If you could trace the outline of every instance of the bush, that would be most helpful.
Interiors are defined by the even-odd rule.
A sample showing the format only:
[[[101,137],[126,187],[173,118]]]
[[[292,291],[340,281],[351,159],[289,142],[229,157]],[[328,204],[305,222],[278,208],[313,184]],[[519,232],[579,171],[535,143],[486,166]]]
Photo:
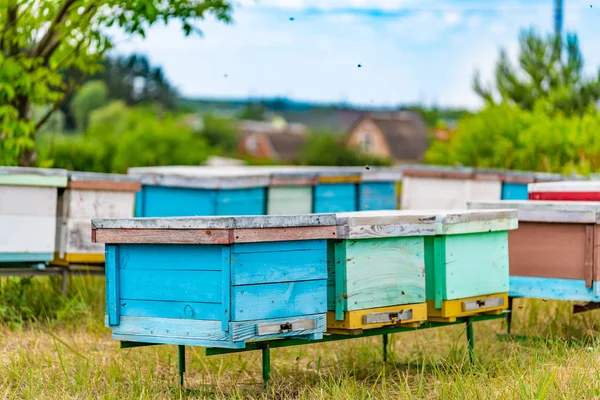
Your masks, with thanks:
[[[308,165],[333,166],[349,166],[370,165],[375,166],[390,165],[389,161],[370,156],[363,153],[356,149],[351,149],[348,145],[345,137],[329,133],[315,133],[310,136],[302,151],[300,158],[301,164]]]
[[[578,173],[587,174],[600,169],[600,141],[596,138],[600,129],[600,114],[595,110],[590,110],[582,116],[567,117],[555,111],[545,102],[538,102],[533,111],[523,110],[516,106],[505,104],[488,106],[478,113],[460,120],[456,131],[447,142],[435,141],[424,158],[429,163],[447,165],[459,164],[469,166],[513,169],[560,173]]]

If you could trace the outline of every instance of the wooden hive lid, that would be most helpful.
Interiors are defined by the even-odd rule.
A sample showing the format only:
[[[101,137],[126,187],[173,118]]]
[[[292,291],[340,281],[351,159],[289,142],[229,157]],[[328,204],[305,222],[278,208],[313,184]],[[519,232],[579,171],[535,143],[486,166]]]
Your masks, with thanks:
[[[430,178],[453,179],[463,179],[465,180],[474,178],[474,168],[441,166],[423,165],[415,165],[417,166],[403,167],[403,176],[413,177]]]
[[[220,244],[321,239],[337,238],[335,214],[311,214],[287,216],[282,215],[272,216],[231,216],[197,217],[153,218],[97,219],[92,220],[93,241],[101,243],[145,243]]]
[[[565,192],[600,192],[600,181],[561,181],[557,182],[551,182],[533,183],[528,185],[528,193],[541,192],[556,192],[560,193]]]
[[[114,191],[136,192],[141,189],[141,185],[139,177],[120,174],[97,173],[74,171],[69,171],[68,176],[69,180],[68,187],[72,189],[89,190]]]
[[[582,223],[597,224],[600,220],[600,202],[570,201],[530,201],[526,200],[504,201],[490,201],[472,202],[468,203],[468,207],[472,209],[481,209],[504,208],[513,209],[517,211],[519,221],[530,222],[565,223]]]
[[[353,239],[418,236],[434,235],[436,231],[436,214],[429,213],[416,210],[383,210],[381,211],[366,211],[337,213],[336,217],[338,228],[338,238]]]
[[[431,211],[436,213],[437,217],[436,234],[445,235],[503,231],[517,229],[518,225],[517,212],[507,207],[495,207],[497,208],[481,210],[480,209],[462,210],[441,210]]]
[[[139,178],[143,184],[163,186],[192,188],[215,189],[226,189],[247,188],[266,187],[269,183],[269,176],[267,171],[252,170],[233,166],[227,167],[178,166],[165,166],[163,167],[151,167],[129,168],[128,174]]]
[[[33,186],[56,187],[66,187],[68,182],[67,171],[63,169],[49,169],[26,167],[0,167],[0,185],[17,186]]]
[[[361,173],[361,180],[364,182],[392,182],[401,181],[403,176],[403,172],[401,168],[390,168],[372,167],[366,166]]]

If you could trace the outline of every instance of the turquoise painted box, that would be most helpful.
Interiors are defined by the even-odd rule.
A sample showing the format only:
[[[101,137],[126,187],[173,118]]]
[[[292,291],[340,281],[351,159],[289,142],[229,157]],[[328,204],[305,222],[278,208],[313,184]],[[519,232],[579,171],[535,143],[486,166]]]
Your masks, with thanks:
[[[435,235],[436,215],[426,212],[410,211],[384,210],[336,214],[338,238],[329,242],[328,268],[328,331],[354,331],[394,325],[419,323],[427,319],[427,312],[425,282],[425,237]]]
[[[318,181],[314,188],[313,201],[313,213],[330,213],[358,211],[358,184],[360,181],[360,173],[355,168],[341,169],[324,168],[318,171]]]
[[[174,167],[165,167],[131,168],[128,173],[137,177],[141,180],[142,190],[137,194],[135,216],[140,217],[212,216],[219,215],[264,215],[266,211],[266,188],[269,182],[269,177],[267,173],[258,171],[250,172],[235,168],[191,167]]]
[[[361,180],[358,189],[358,211],[381,210],[396,210],[398,207],[398,198],[396,189],[397,185],[402,179],[402,172],[398,169],[365,167],[361,175]]]
[[[54,258],[56,247],[57,213],[58,195],[59,189],[67,186],[67,170],[14,167],[0,167],[0,265],[9,266],[31,266],[35,264],[42,267]]]
[[[455,320],[456,318],[485,312],[500,311],[508,307],[509,276],[509,254],[508,231],[516,229],[518,225],[516,210],[480,210],[432,211],[437,214],[436,235],[425,238],[425,248],[426,258],[425,263],[426,287],[429,319]]]
[[[246,342],[287,337],[319,339],[326,328],[327,294],[327,239],[336,238],[335,215],[314,215],[298,216],[218,217],[119,219],[93,220],[93,242],[106,243],[106,322],[116,340],[229,348],[244,348]]]

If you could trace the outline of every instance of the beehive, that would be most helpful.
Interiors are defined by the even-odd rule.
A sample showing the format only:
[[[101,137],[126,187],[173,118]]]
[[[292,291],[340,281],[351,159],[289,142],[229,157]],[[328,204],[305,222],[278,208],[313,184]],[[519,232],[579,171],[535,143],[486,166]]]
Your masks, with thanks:
[[[330,240],[328,263],[328,328],[329,332],[354,333],[369,329],[402,324],[415,325],[427,319],[425,296],[425,251],[424,237],[435,234],[435,214],[394,210],[396,211],[369,211],[337,214],[338,240]]]
[[[457,318],[481,313],[496,312],[506,309],[508,305],[509,273],[508,231],[518,228],[517,215],[515,210],[463,210],[449,211],[437,210],[436,236],[425,237],[426,269],[426,280],[428,311],[428,318],[433,321],[438,320],[451,321]]]
[[[115,340],[228,348],[243,348],[248,341],[293,337],[316,339],[321,337],[326,328],[327,294],[327,240],[337,237],[334,215],[307,215],[303,216],[214,217],[107,220],[93,220],[94,242],[106,244],[107,325],[111,327]]]
[[[367,166],[361,174],[361,180],[358,189],[358,193],[359,211],[380,210],[395,210],[398,208],[397,193],[396,189],[397,185],[402,179],[402,172],[398,169],[384,168],[373,168]]]

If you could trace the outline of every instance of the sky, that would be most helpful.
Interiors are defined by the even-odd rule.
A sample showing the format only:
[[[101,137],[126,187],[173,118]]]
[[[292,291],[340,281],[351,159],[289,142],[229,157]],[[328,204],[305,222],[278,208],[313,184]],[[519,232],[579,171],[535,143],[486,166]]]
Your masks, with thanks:
[[[519,31],[532,27],[545,34],[553,31],[553,0],[236,0],[231,25],[208,19],[195,24],[204,34],[185,37],[178,22],[151,27],[144,39],[115,34],[115,52],[122,54],[139,53],[147,55],[152,63],[162,67],[167,77],[183,96],[199,98],[261,98],[284,97],[295,100],[325,103],[346,103],[373,107],[420,103],[429,106],[479,108],[482,102],[472,90],[473,75],[478,69],[484,81],[491,81],[500,48],[504,48],[516,63]],[[578,34],[588,73],[595,74],[600,64],[600,0],[564,0],[564,30]]]

